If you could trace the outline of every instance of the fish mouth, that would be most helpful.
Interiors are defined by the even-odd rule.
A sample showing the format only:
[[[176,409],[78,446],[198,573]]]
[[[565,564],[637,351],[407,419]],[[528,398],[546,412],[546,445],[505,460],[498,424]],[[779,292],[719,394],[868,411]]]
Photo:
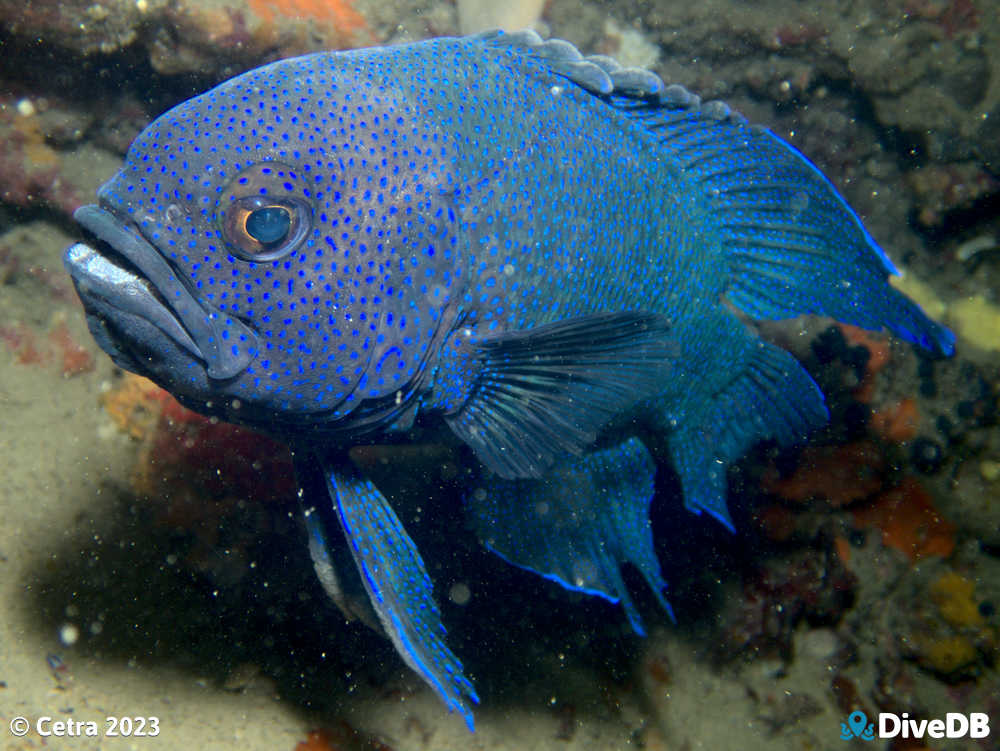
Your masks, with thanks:
[[[135,316],[150,324],[188,354],[202,362],[209,378],[217,380],[231,379],[243,372],[254,359],[258,350],[256,333],[240,320],[206,309],[155,246],[143,237],[131,221],[120,219],[113,209],[87,204],[74,212],[74,219],[99,241],[95,246],[79,242],[66,250],[64,262],[86,307],[95,309],[105,319],[110,311],[123,321]],[[109,350],[106,335],[100,344],[111,354],[124,354],[119,347]],[[128,337],[129,331],[119,332]]]

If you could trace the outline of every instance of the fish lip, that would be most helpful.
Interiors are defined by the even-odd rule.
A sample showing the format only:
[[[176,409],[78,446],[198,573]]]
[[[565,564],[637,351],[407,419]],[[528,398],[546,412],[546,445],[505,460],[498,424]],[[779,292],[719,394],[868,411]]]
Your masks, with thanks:
[[[241,320],[222,316],[216,311],[210,311],[200,302],[156,247],[145,238],[133,222],[120,216],[113,208],[106,205],[86,205],[75,210],[74,219],[140,273],[159,297],[158,301],[176,321],[184,334],[179,334],[175,329],[165,332],[204,363],[208,377],[217,380],[226,380],[238,376],[254,361],[257,350],[257,334]],[[104,280],[98,293],[111,304],[116,291],[114,284]],[[110,254],[90,248],[107,262],[121,267]],[[152,302],[154,298],[150,290],[148,298],[140,300],[148,313],[153,311]],[[74,246],[67,253],[67,266],[84,258],[78,249],[76,259],[70,257]],[[117,291],[123,293],[135,291],[119,285]],[[163,329],[154,319],[154,324]]]
[[[117,257],[112,257],[98,249],[84,243],[75,243],[64,252],[64,263],[82,299],[90,299],[90,305],[98,309],[110,307],[127,314],[138,316],[151,323],[195,358],[204,359],[201,351],[149,280],[137,273]],[[126,356],[119,347],[109,342],[119,355]],[[97,298],[101,302],[93,304],[93,298]]]

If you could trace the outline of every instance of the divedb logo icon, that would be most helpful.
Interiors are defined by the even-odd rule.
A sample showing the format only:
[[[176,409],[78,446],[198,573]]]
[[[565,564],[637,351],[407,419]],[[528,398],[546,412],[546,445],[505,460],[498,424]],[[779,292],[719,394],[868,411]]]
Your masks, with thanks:
[[[869,722],[864,712],[860,711],[854,711],[848,716],[847,721],[841,724],[841,738],[844,740],[849,740],[853,738],[858,738],[869,741],[874,739],[874,724]]]
[[[876,723],[870,723],[864,712],[856,710],[847,717],[846,722],[842,722],[840,737],[844,740],[858,739],[870,741],[877,737],[885,739],[898,738],[921,739],[925,737],[936,739],[945,738],[951,739],[968,737],[974,739],[986,738],[990,735],[989,716],[985,713],[947,713],[944,719],[912,719],[909,714],[879,713],[876,732]]]

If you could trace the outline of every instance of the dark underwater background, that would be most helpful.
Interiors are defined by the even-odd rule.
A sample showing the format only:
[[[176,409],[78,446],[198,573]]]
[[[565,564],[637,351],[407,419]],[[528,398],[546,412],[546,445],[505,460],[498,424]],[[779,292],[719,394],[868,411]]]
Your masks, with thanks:
[[[67,0],[63,2],[0,2],[0,748],[146,748],[335,750],[472,749],[978,749],[1000,748],[1000,427],[1000,6],[988,0],[597,2],[558,0],[498,4],[441,0]],[[634,571],[625,571],[651,635],[637,639],[619,609],[512,567],[481,549],[459,510],[480,472],[469,453],[429,425],[418,429],[409,445],[359,448],[353,455],[390,499],[427,561],[452,646],[482,696],[475,735],[445,709],[381,636],[344,618],[316,583],[299,521],[287,450],[265,438],[188,413],[151,383],[117,370],[91,339],[60,255],[80,234],[70,215],[117,169],[131,140],[157,114],[245,69],[306,51],[385,44],[498,26],[523,27],[650,69],[708,99],[720,99],[789,140],[826,172],[901,270],[900,287],[959,335],[954,359],[932,360],[900,341],[817,318],[769,324],[764,333],[797,355],[826,393],[833,420],[806,445],[783,451],[761,445],[729,472],[735,535],[682,509],[676,480],[662,456],[651,513],[657,548],[678,623],[669,622]],[[932,720],[953,711],[989,713],[998,730],[983,740],[841,740],[841,724],[856,710]],[[16,738],[6,727],[13,717],[105,722],[105,717],[159,717],[159,738]]]

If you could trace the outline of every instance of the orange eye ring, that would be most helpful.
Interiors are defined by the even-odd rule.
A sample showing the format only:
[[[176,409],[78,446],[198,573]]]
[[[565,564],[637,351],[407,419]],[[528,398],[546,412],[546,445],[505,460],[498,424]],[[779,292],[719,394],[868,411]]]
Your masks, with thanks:
[[[221,221],[222,236],[235,254],[242,259],[255,262],[278,260],[300,244],[308,233],[311,216],[310,207],[293,198],[270,198],[266,196],[249,196],[234,199],[224,211]],[[275,233],[279,225],[283,231]]]
[[[217,207],[217,226],[229,252],[241,259],[251,262],[274,261],[297,249],[305,242],[312,230],[314,214],[314,204],[295,168],[282,162],[266,160],[252,164],[231,178],[219,197]]]

